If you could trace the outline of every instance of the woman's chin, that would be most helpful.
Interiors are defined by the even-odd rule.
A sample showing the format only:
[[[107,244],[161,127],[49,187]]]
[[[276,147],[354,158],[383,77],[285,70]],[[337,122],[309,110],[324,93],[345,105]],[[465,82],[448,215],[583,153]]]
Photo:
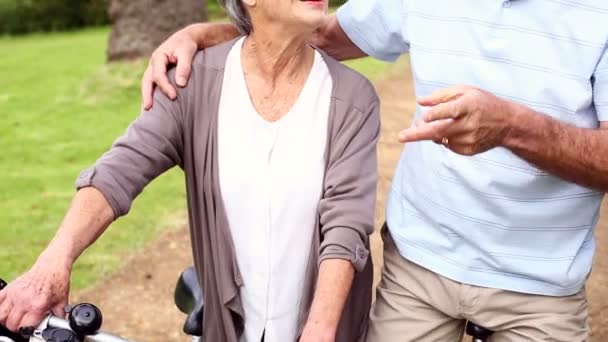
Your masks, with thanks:
[[[327,18],[327,14],[324,12],[320,13],[318,12],[316,13],[307,13],[307,15],[302,15],[299,19],[301,25],[306,28],[307,31],[314,31],[320,27],[324,24]]]

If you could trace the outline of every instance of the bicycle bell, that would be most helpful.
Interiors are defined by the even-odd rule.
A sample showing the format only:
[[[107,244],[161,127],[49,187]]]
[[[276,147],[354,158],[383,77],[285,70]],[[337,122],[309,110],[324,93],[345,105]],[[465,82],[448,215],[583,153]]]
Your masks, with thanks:
[[[71,329],[77,334],[81,336],[93,335],[97,333],[101,327],[103,319],[101,311],[93,304],[83,303],[85,304],[79,304],[70,310],[69,317],[69,324]]]

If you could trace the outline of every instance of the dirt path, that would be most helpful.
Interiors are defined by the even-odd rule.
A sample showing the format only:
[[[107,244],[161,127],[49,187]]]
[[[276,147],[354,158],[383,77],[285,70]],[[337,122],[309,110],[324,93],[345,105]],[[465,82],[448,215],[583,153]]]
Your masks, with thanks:
[[[75,295],[73,302],[88,301],[99,304],[105,316],[104,329],[108,330],[139,341],[154,342],[188,341],[181,332],[184,316],[175,309],[172,301],[174,284],[181,271],[191,264],[190,244],[185,222],[176,222],[174,229],[165,232],[142,252],[127,258],[124,267],[117,273],[102,281],[94,287]],[[382,134],[379,146],[380,167],[376,227],[379,228],[384,219],[385,199],[402,146],[395,141],[398,131],[409,124],[414,107],[412,86],[407,62],[403,61],[396,66],[391,76],[377,82],[377,88],[382,100]],[[592,317],[593,341],[608,341],[608,207],[604,205],[602,212],[606,214],[598,227],[598,250],[593,274],[589,282],[588,291]],[[376,233],[372,238],[372,252],[376,265],[381,265],[381,241]],[[380,272],[379,266],[376,271],[376,279]]]

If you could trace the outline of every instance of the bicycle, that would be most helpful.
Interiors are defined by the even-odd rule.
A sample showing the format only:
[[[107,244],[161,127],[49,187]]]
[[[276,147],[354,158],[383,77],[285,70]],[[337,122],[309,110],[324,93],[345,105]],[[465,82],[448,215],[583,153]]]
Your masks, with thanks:
[[[32,331],[23,330],[19,333],[15,333],[0,325],[0,342],[135,342],[127,339],[100,331],[103,321],[103,316],[100,310],[94,304],[83,303],[70,307],[66,307],[67,320],[51,315],[44,319],[42,323]],[[176,306],[188,316],[183,328],[184,332],[192,337],[193,342],[202,341],[202,316],[204,305],[202,293],[197,281],[196,274],[193,268],[189,268],[181,274],[176,286],[174,297]],[[7,286],[6,282],[0,279],[0,291]]]
[[[103,322],[102,313],[94,304],[82,303],[66,310],[68,316],[67,320],[50,315],[33,331],[22,334],[13,333],[0,325],[0,342],[135,342],[124,338],[99,331]],[[174,293],[174,301],[179,310],[188,316],[182,330],[191,337],[193,342],[202,342],[204,302],[204,297],[194,267],[189,267],[181,274],[177,282]],[[472,338],[471,342],[487,342],[493,332],[469,321],[466,326],[466,333]],[[0,278],[0,292],[7,284]]]

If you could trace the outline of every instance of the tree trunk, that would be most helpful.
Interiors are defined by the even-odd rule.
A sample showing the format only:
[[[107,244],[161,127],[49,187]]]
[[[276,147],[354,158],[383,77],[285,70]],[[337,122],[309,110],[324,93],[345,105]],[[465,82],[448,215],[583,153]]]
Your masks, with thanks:
[[[154,49],[173,33],[186,25],[207,20],[206,0],[111,0],[109,11],[112,27],[107,54],[108,61],[112,61],[124,59],[131,59],[150,55]]]

